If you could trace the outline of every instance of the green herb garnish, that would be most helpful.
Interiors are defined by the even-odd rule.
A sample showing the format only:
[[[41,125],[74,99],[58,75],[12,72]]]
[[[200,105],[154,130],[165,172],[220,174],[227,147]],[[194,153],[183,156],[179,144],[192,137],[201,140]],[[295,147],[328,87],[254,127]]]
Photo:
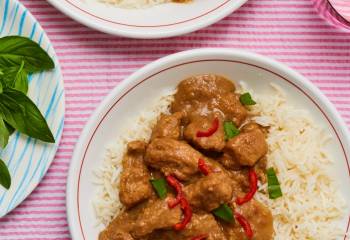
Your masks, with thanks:
[[[1,185],[7,189],[9,189],[11,185],[11,177],[7,167],[5,163],[0,159],[0,185]]]
[[[240,133],[240,131],[235,125],[232,121],[225,121],[224,124],[225,139],[228,140],[236,136]]]
[[[158,198],[164,199],[166,198],[168,191],[168,186],[166,180],[164,178],[161,178],[157,179],[151,179],[150,181],[157,194],[160,197]]]
[[[282,196],[282,192],[280,186],[275,170],[272,168],[268,168],[266,174],[267,174],[268,186],[269,198],[272,199],[276,199]]]
[[[217,217],[223,220],[228,222],[232,222],[234,221],[233,212],[231,208],[226,204],[221,204],[220,207],[217,208],[212,211],[213,214]]]
[[[240,102],[244,105],[255,105],[256,103],[252,98],[250,94],[250,93],[247,92],[247,93],[242,94],[239,99],[240,99]]]
[[[54,62],[46,52],[35,42],[27,38],[18,36],[0,37],[0,148],[5,148],[11,135],[16,130],[31,137],[47,142],[51,143],[55,142],[53,135],[44,117],[34,103],[26,96],[28,89],[28,74],[36,73],[54,68]],[[8,189],[11,184],[11,180],[9,172],[4,162],[0,160],[0,184]]]

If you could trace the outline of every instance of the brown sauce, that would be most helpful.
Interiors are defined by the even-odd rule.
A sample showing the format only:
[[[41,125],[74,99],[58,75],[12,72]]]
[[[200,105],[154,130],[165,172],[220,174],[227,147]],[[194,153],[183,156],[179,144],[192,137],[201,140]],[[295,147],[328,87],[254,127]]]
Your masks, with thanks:
[[[267,144],[265,130],[253,121],[242,126],[243,123],[249,122],[248,111],[240,102],[233,82],[221,76],[209,74],[190,77],[179,84],[171,106],[171,115],[162,114],[153,130],[150,142],[135,141],[128,144],[128,150],[123,159],[123,168],[120,185],[120,200],[126,206],[126,210],[117,216],[100,235],[99,240],[178,240],[189,239],[205,234],[207,240],[244,240],[246,236],[241,225],[237,221],[230,223],[225,222],[213,215],[212,211],[225,203],[235,212],[239,213],[248,220],[254,233],[253,240],[269,240],[273,238],[273,220],[270,210],[261,203],[253,199],[239,207],[235,202],[235,198],[245,195],[249,190],[248,169],[255,169],[260,181],[265,182]],[[150,179],[164,177],[169,175],[174,176],[182,183],[184,195],[190,205],[193,212],[191,220],[183,230],[179,231],[173,230],[173,226],[183,220],[183,214],[179,206],[170,209],[166,202],[176,194],[173,190],[169,191],[167,198],[161,199],[157,196],[150,183]],[[230,139],[226,139],[223,125],[224,121],[232,121],[240,130],[240,134]],[[203,159],[210,170],[208,176],[202,174],[198,167],[198,159]],[[215,121],[219,125],[209,137],[198,137],[198,132],[205,132],[212,128]]]

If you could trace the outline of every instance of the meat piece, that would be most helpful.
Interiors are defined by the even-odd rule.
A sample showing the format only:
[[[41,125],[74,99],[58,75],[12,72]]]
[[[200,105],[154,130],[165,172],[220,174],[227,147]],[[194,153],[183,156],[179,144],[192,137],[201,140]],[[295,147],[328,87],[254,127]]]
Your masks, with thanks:
[[[231,170],[238,170],[242,169],[242,167],[230,154],[226,153],[223,154],[223,155],[218,158],[217,159],[218,162],[223,165],[226,169]]]
[[[172,226],[181,221],[182,212],[179,206],[178,206],[170,210],[166,201],[168,200],[152,199],[147,202],[142,203],[129,210],[125,211],[118,215],[100,235],[98,240],[127,240],[140,239],[158,229],[170,229]]]
[[[232,161],[236,161],[243,166],[253,166],[258,160],[264,156],[267,152],[268,147],[265,139],[265,135],[263,131],[259,129],[254,129],[247,132],[243,132],[228,141],[223,151],[228,154],[232,157]]]
[[[132,240],[134,239],[129,233],[133,228],[136,220],[140,211],[145,205],[146,204],[141,204],[130,210],[125,211],[119,214],[108,226],[105,230],[101,232],[99,236],[99,240]]]
[[[106,232],[101,233],[99,237],[99,240],[134,240],[134,238],[128,233],[120,231],[114,231],[112,234],[114,235],[108,235],[109,232],[108,232],[104,231]]]
[[[132,230],[131,233],[135,238],[143,237],[151,233],[155,230],[162,229],[170,229],[177,223],[181,221],[182,212],[179,205],[171,210],[168,206],[167,199],[163,200],[157,199],[158,200],[151,201],[139,213]]]
[[[162,114],[156,125],[153,130],[151,139],[157,138],[161,138],[165,137],[175,139],[179,139],[181,135],[181,120],[183,116],[182,112],[178,112],[173,114],[169,115]]]
[[[209,212],[217,208],[222,204],[231,201],[233,197],[233,190],[231,180],[227,174],[223,172],[217,173],[213,172],[205,177],[200,178],[200,179],[184,188],[184,192],[186,197],[192,206]]]
[[[225,144],[225,135],[223,126],[223,122],[221,118],[217,116],[207,116],[209,117],[201,116],[197,116],[192,118],[190,123],[185,129],[184,134],[184,138],[195,146],[204,150],[215,151],[220,152],[224,148]],[[197,131],[206,131],[212,127],[215,118],[219,118],[219,126],[216,132],[212,135],[208,137],[197,137]]]
[[[171,112],[177,112],[181,111],[185,113],[184,121],[187,123],[194,117],[199,116],[205,116],[211,113],[221,114],[225,120],[232,120],[239,127],[247,115],[247,111],[242,105],[239,100],[239,97],[234,93],[235,87],[231,81],[221,76],[210,74],[208,75],[200,75],[192,77],[183,81],[178,85],[177,92],[175,95],[175,99],[171,107]]]
[[[207,99],[215,97],[216,95],[235,91],[235,87],[232,81],[229,80],[224,77],[218,75],[210,74],[205,75],[201,75],[193,76],[189,78],[184,80],[178,85],[177,90],[173,104],[171,110],[174,112],[178,112],[183,110],[183,106],[191,103],[197,101],[206,101]]]
[[[213,110],[217,109],[225,115],[225,120],[229,120],[234,122],[236,126],[241,126],[241,125],[245,120],[248,114],[247,110],[246,109],[241,103],[239,100],[239,96],[232,92],[228,92],[228,93],[221,94],[216,97],[216,98],[209,102],[208,108]]]
[[[249,222],[254,234],[253,240],[272,240],[274,231],[273,228],[273,218],[271,213],[269,209],[261,203],[253,199],[242,206],[238,206],[235,210],[243,216]],[[245,239],[246,237],[243,229],[236,220],[235,224],[222,223],[223,228],[226,235],[228,239]]]
[[[193,214],[191,221],[184,230],[178,232],[172,231],[159,231],[155,232],[149,236],[148,240],[184,240],[191,239],[202,234],[208,234],[207,240],[225,240],[227,239],[219,225],[211,214],[201,213]]]
[[[119,192],[120,201],[128,208],[129,208],[147,199],[151,196],[152,192],[152,188],[150,182],[150,174],[143,160],[143,156],[145,152],[146,144],[141,141],[135,141],[129,143],[127,152],[124,157],[122,162],[123,168],[121,175],[120,181]]]
[[[205,158],[202,154],[194,149],[189,145],[185,142],[179,141],[173,139],[165,138],[157,138],[152,141],[147,148],[145,160],[147,165],[160,170],[166,175],[172,174],[181,180],[189,180],[192,175],[198,173],[198,162],[199,158]]]

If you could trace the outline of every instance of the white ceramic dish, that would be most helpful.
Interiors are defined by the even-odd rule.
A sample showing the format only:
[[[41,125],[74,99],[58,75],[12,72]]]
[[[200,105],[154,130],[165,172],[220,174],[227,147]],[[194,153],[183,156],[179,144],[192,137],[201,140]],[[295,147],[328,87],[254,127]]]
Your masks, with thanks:
[[[210,25],[222,19],[243,5],[248,0],[196,0],[192,3],[187,4],[169,3],[143,9],[123,9],[101,3],[96,0],[47,0],[54,6],[67,15],[79,22],[94,29],[111,34],[133,38],[141,38],[145,39],[154,38],[162,38],[176,36],[192,32]]]
[[[23,201],[34,189],[39,183],[47,171],[53,160],[60,141],[64,123],[65,104],[63,80],[59,63],[51,43],[46,34],[37,21],[28,11],[23,5],[16,0],[0,0],[0,37],[11,35],[19,35],[28,37],[40,44],[42,48],[46,50],[54,60],[56,67],[53,71],[49,71],[34,75],[29,78],[29,87],[28,96],[35,102],[46,119],[51,130],[56,140],[56,144],[48,144],[29,138],[17,133],[13,134],[10,138],[9,144],[4,150],[0,150],[0,157],[5,161],[9,168],[12,179],[12,183],[11,188],[7,192],[0,186],[0,218],[8,213]]]
[[[166,57],[152,63],[141,69],[132,75],[116,88],[111,93],[103,102],[92,116],[85,128],[76,147],[70,168],[67,189],[67,209],[70,229],[73,239],[86,239],[96,240],[101,228],[95,225],[96,221],[91,203],[91,199],[96,188],[92,182],[94,169],[101,165],[105,152],[105,147],[114,141],[118,136],[130,124],[130,119],[135,119],[142,110],[160,96],[174,89],[179,82],[185,78],[194,74],[211,73],[223,74],[236,81],[244,80],[255,92],[260,93],[270,92],[270,82],[275,83],[281,86],[287,93],[287,98],[299,107],[308,109],[315,118],[328,129],[329,134],[333,136],[334,140],[329,146],[331,153],[336,161],[334,172],[341,181],[342,185],[341,191],[348,202],[350,202],[350,179],[349,175],[350,141],[346,126],[334,108],[324,95],[304,77],[284,65],[265,57],[244,51],[223,49],[202,49],[183,52]],[[340,224],[346,231],[348,222],[349,213],[346,211],[344,220]]]

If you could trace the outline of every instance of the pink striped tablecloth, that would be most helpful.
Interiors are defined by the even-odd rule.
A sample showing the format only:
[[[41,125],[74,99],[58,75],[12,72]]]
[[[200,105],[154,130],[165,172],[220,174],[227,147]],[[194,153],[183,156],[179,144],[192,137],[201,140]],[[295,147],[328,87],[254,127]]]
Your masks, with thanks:
[[[28,199],[10,214],[0,220],[0,239],[8,240],[21,239],[70,239],[66,218],[65,197],[66,178],[74,146],[88,118],[103,98],[126,77],[139,68],[152,61],[169,54],[188,49],[206,47],[242,48],[257,52],[274,58],[285,63],[300,72],[322,90],[335,105],[350,127],[350,33],[331,26],[318,15],[311,0],[251,0],[238,11],[213,26],[186,36],[160,40],[134,40],[110,36],[90,29],[75,22],[59,12],[44,0],[20,0],[39,21],[50,37],[60,59],[64,77],[66,96],[66,118],[62,141],[55,159],[44,180]]]

